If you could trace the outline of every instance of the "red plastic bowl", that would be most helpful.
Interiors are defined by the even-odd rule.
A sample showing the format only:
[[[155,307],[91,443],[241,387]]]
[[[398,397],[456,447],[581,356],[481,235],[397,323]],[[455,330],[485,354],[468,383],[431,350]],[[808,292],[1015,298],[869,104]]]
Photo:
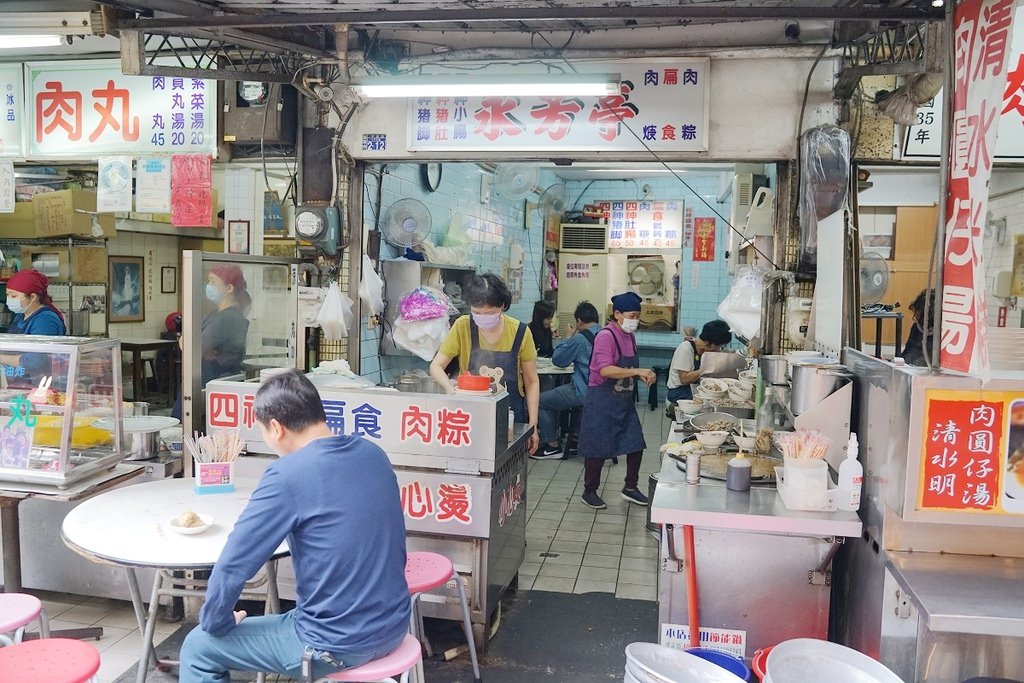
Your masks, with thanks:
[[[491,378],[486,376],[476,375],[465,373],[459,375],[457,379],[457,385],[460,389],[472,391],[486,391],[490,389],[491,385]]]
[[[751,667],[760,682],[766,678],[766,665],[769,654],[773,648],[773,646],[756,650],[752,658]]]

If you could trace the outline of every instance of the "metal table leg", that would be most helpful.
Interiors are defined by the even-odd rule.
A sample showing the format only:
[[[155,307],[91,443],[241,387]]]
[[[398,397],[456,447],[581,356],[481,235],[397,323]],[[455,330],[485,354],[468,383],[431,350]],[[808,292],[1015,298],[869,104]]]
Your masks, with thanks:
[[[0,503],[0,538],[2,538],[3,550],[4,593],[16,593],[22,591],[21,562],[19,504],[21,499],[11,498],[1,498]]]
[[[133,609],[137,622],[140,634],[144,634],[147,626],[145,609],[137,577],[134,568],[130,567],[126,567],[126,571]],[[154,662],[159,661],[155,649],[150,639],[150,651]]]
[[[142,654],[139,660],[136,683],[145,683],[148,672],[151,652],[153,651],[153,640],[155,632],[156,618],[159,605],[159,592],[163,578],[162,573],[157,569],[154,579],[149,610],[144,629]]]

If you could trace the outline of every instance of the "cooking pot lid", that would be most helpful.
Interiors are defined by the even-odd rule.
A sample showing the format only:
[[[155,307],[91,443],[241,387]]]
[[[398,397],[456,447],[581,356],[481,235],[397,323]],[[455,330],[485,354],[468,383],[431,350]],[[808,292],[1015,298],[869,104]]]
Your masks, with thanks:
[[[155,432],[170,427],[175,426],[179,424],[179,420],[168,416],[127,416],[122,419],[124,432]],[[113,432],[116,426],[116,421],[110,417],[97,420],[92,425],[98,428]]]

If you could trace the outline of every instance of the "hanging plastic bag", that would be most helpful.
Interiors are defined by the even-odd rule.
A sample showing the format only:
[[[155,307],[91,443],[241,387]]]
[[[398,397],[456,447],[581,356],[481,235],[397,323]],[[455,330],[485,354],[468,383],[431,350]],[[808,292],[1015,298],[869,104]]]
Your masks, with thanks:
[[[348,327],[346,323],[342,295],[337,283],[332,283],[327,289],[327,294],[316,316],[316,321],[323,331],[326,339],[332,341],[340,340],[347,335]],[[351,300],[349,300],[349,317],[351,317]]]
[[[759,334],[761,319],[762,293],[764,284],[762,271],[746,266],[738,269],[732,288],[726,298],[718,305],[717,312],[719,317],[727,323],[735,334],[746,339],[751,339]]]
[[[375,271],[369,257],[365,253],[362,257],[362,278],[359,287],[359,297],[366,307],[368,315],[379,315],[384,312],[383,293],[383,281]]]
[[[401,319],[408,322],[426,320],[448,316],[450,308],[448,297],[441,292],[431,287],[417,287],[401,297],[399,309]]]
[[[417,321],[408,321],[400,318],[394,322],[392,338],[396,345],[413,353],[425,361],[431,361],[434,357],[449,329],[448,316]]]

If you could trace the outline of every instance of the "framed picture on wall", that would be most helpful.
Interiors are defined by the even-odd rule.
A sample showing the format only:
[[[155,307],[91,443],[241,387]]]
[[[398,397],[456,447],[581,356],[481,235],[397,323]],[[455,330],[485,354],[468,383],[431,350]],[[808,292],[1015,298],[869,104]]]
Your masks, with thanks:
[[[176,293],[176,267],[164,266],[161,269],[161,293],[170,294]]]
[[[250,254],[250,221],[242,220],[230,220],[227,225],[228,239],[228,253],[235,254]]]
[[[108,256],[108,281],[109,293],[107,310],[109,322],[140,322],[145,319],[144,304],[144,258],[133,256]]]

